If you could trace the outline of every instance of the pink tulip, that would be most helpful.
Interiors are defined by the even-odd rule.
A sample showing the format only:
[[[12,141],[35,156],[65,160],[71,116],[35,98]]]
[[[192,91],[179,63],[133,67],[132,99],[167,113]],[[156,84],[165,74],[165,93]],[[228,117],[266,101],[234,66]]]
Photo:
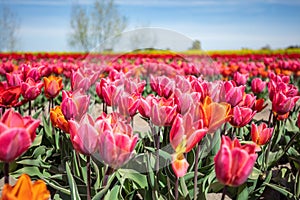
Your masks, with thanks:
[[[175,103],[176,103],[178,107],[177,108],[178,113],[182,114],[183,115],[188,112],[189,112],[190,109],[192,109],[194,103],[196,102],[200,102],[201,100],[201,93],[198,92],[186,93],[181,92],[180,90],[176,88],[174,97]]]
[[[248,124],[253,118],[256,113],[256,111],[254,111],[250,108],[237,106],[232,109],[232,117],[230,121],[230,124],[233,126],[238,127],[242,127]]]
[[[262,92],[265,88],[266,86],[266,82],[265,82],[260,78],[254,78],[251,82],[251,89],[253,93],[258,94]]]
[[[153,124],[157,126],[170,126],[172,123],[174,119],[177,114],[177,105],[174,105],[174,99],[169,99],[167,100],[163,97],[159,99],[152,99],[151,103],[150,118]]]
[[[150,118],[151,104],[153,98],[155,98],[156,100],[156,98],[153,94],[149,94],[149,95],[146,96],[148,97],[141,97],[140,100],[140,104],[138,110],[141,115],[146,118]]]
[[[29,77],[29,78],[26,79],[26,81],[21,83],[21,92],[23,97],[28,100],[33,100],[37,98],[37,96],[39,96],[41,92],[41,90],[43,86],[43,82],[35,82],[34,79],[33,79]]]
[[[252,122],[251,131],[251,135],[252,141],[256,143],[259,146],[263,145],[267,143],[268,143],[271,137],[273,132],[273,128],[267,128],[267,124],[266,123],[262,123],[258,126],[253,123]]]
[[[40,121],[34,119],[29,116],[23,118],[19,113],[14,111],[13,109],[8,109],[3,115],[0,120],[0,161],[6,162],[10,162],[16,159],[28,149],[31,145],[36,136],[36,130],[39,125]]]
[[[172,127],[170,131],[170,143],[175,151],[177,147],[181,145],[182,147],[182,142],[185,142],[184,148],[186,153],[190,151],[206,134],[207,132],[207,128],[204,128],[202,119],[195,122],[192,116],[193,115],[189,114],[189,113],[183,116],[179,114],[176,117],[172,125]]]
[[[98,77],[99,73],[92,72],[86,73],[79,70],[76,70],[78,71],[72,73],[71,80],[71,85],[72,91],[78,90],[79,89],[83,89],[84,91],[88,91],[91,86],[95,83]]]
[[[126,117],[133,117],[136,113],[140,103],[140,94],[134,93],[130,95],[128,93],[124,92],[120,97],[117,104],[118,110],[120,114]]]
[[[72,119],[78,121],[80,121],[81,117],[87,112],[89,106],[90,100],[90,96],[84,94],[82,89],[81,91],[81,89],[73,92],[62,91],[62,101],[61,106],[62,112],[66,119],[68,120]]]
[[[243,99],[243,97],[246,86],[240,86],[236,87],[234,82],[232,81],[228,81],[224,83],[222,89],[221,87],[220,96],[220,101],[226,102],[230,104],[233,107],[239,104]]]
[[[238,72],[235,72],[233,76],[233,80],[236,82],[237,86],[245,85],[247,82],[247,80],[249,76],[248,74],[242,74]]]
[[[7,73],[6,76],[8,86],[20,86],[23,81],[23,78],[22,74],[13,73],[11,74]]]
[[[96,124],[97,129],[99,133],[98,141],[99,143],[95,157],[101,160],[106,164],[115,169],[119,168],[127,162],[133,156],[133,152],[138,139],[138,135],[133,135],[132,127],[128,124],[126,124],[122,117],[115,113],[107,115],[105,113],[97,119]]]
[[[95,127],[95,123],[91,116],[87,114],[83,117],[82,118],[79,123],[73,120],[69,120],[69,126],[70,138],[72,143],[75,150],[80,153],[85,155],[89,155],[93,154],[98,146],[98,133],[96,128]]]
[[[252,94],[244,94],[243,96],[243,100],[237,105],[241,107],[246,107],[251,108],[253,107],[256,101],[256,96],[255,96]]]
[[[175,81],[165,76],[159,76],[155,77],[151,76],[150,79],[150,85],[154,92],[155,91],[159,96],[163,97],[168,98],[172,95],[175,89]]]
[[[284,115],[291,111],[300,97],[300,96],[289,97],[284,94],[281,91],[275,94],[274,94],[272,102],[272,111],[279,115]]]
[[[221,147],[214,159],[216,176],[219,182],[225,185],[236,187],[244,183],[252,172],[257,156],[255,150],[256,146],[253,144],[246,144],[242,146],[236,137],[233,141],[228,137],[226,136],[222,136]]]

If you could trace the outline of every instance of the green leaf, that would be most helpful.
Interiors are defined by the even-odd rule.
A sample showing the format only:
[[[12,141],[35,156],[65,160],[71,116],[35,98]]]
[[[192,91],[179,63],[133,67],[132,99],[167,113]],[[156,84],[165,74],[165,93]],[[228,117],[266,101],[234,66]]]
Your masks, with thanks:
[[[94,196],[92,200],[97,200],[102,199],[107,192],[108,191],[109,191],[110,186],[112,182],[116,175],[116,173],[114,173],[109,177],[107,185]]]
[[[180,181],[181,191],[184,197],[187,197],[189,193],[189,192],[186,185],[185,180],[184,178],[180,178],[179,181]]]
[[[40,171],[38,167],[24,167],[16,171],[11,173],[12,176],[14,177],[18,177],[22,175],[23,174],[27,174],[31,177],[36,176],[40,178],[44,177],[43,176],[43,175]]]
[[[295,178],[294,192],[295,190],[295,195],[298,199],[300,196],[300,177],[299,173],[300,173],[298,170]]]
[[[295,196],[285,188],[281,186],[269,183],[263,183],[266,185],[275,190],[279,192],[285,196],[289,198],[293,198]]]
[[[139,186],[134,189],[146,188],[148,186],[147,179],[146,175],[144,175],[134,170],[130,169],[119,169],[118,172],[122,177],[122,178],[127,179],[129,179],[136,183]]]
[[[71,198],[75,200],[79,200],[81,199],[79,195],[77,186],[75,181],[72,175],[71,170],[69,166],[68,162],[66,162],[66,169],[69,185],[71,193]]]
[[[262,171],[254,167],[252,172],[249,177],[249,179],[256,180],[257,180],[262,173]]]
[[[244,183],[244,184],[238,187],[238,189],[237,200],[243,200],[248,199],[249,191],[248,193],[248,188],[246,183]]]

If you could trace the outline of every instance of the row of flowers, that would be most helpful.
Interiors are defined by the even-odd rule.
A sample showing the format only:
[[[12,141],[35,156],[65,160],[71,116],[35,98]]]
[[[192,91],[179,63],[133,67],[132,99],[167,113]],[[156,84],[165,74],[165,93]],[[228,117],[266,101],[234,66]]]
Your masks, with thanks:
[[[152,145],[155,153],[153,169],[155,174],[152,198],[168,195],[160,193],[161,175],[166,173],[166,166],[170,163],[174,175],[173,186],[168,185],[170,195],[177,199],[180,195],[184,196],[182,180],[180,189],[179,183],[189,172],[193,173],[193,193],[184,195],[196,198],[200,195],[198,181],[201,158],[200,152],[204,148],[202,144],[205,138],[214,137],[220,142],[215,153],[210,152],[214,159],[213,167],[216,179],[225,186],[236,187],[245,184],[255,165],[261,172],[261,176],[268,174],[273,167],[268,163],[272,141],[278,138],[278,133],[273,136],[274,129],[278,132],[280,124],[295,116],[295,105],[299,98],[297,87],[292,84],[289,76],[274,74],[272,65],[264,63],[271,71],[264,71],[267,75],[259,73],[249,75],[241,72],[250,71],[241,65],[231,74],[223,74],[223,80],[209,81],[212,74],[197,77],[200,68],[195,66],[208,66],[202,62],[181,62],[177,56],[163,57],[162,61],[156,57],[134,57],[126,55],[118,57],[117,61],[104,63],[91,63],[91,57],[84,61],[62,65],[57,57],[48,63],[44,59],[28,64],[12,65],[12,70],[7,63],[14,61],[3,61],[1,71],[5,78],[0,85],[0,103],[2,110],[0,140],[0,160],[5,163],[3,173],[6,183],[3,193],[2,199],[9,199],[8,195],[23,196],[22,191],[28,183],[21,177],[15,187],[8,186],[8,164],[14,161],[28,150],[38,133],[37,129],[46,129],[46,125],[31,117],[22,117],[23,109],[31,115],[33,102],[40,101],[42,92],[47,100],[43,99],[40,103],[45,104],[49,100],[49,111],[44,110],[44,115],[49,115],[53,126],[52,135],[57,133],[63,137],[60,148],[70,141],[77,156],[72,157],[70,148],[65,155],[61,149],[56,149],[63,158],[82,159],[79,154],[86,155],[83,160],[86,165],[86,194],[88,199],[100,193],[108,186],[113,190],[114,186],[109,186],[109,178],[137,155],[147,152]],[[96,169],[90,165],[99,160],[106,168],[102,183],[102,191],[91,186]],[[149,137],[142,137],[142,133],[134,134],[135,116],[140,117],[148,123],[151,133]],[[256,114],[266,109],[267,102],[271,103],[269,119],[260,121],[253,120]],[[162,149],[169,145],[172,149],[167,164],[161,167]],[[102,113],[91,116],[91,99],[102,104]],[[50,194],[43,186],[38,189],[45,200]],[[222,65],[234,69],[233,63],[223,61]],[[297,75],[292,64],[288,63],[286,68]],[[244,127],[249,128],[249,134],[240,134]],[[41,199],[32,188],[34,199]],[[63,73],[65,77],[50,75],[54,72],[59,75]],[[264,162],[258,162],[259,156],[263,157]],[[9,107],[19,108],[19,112]],[[250,60],[245,66],[252,65]],[[192,162],[188,157],[193,154]],[[262,77],[252,77],[260,74]],[[229,194],[233,197],[237,194]],[[298,63],[296,58],[293,62]]]

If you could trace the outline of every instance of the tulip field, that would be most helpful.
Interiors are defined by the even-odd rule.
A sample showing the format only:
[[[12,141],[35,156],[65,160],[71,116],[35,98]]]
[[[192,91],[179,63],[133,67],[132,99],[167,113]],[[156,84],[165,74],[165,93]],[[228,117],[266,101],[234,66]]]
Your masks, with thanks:
[[[143,199],[149,200],[164,199],[210,199],[212,193],[220,199],[300,199],[300,92],[300,51],[296,50],[283,51],[237,51],[211,52],[207,54],[197,52],[141,51],[121,54],[105,53],[0,53],[0,200],[20,199],[25,200],[70,199],[81,200],[120,199],[124,200]]]

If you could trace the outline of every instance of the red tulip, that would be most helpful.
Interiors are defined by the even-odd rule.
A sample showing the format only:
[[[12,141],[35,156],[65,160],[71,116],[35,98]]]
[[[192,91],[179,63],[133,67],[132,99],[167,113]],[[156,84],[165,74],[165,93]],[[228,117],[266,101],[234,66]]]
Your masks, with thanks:
[[[251,88],[253,93],[258,94],[262,92],[265,88],[266,86],[266,82],[265,82],[260,78],[254,78],[251,82]]]
[[[251,135],[252,141],[256,143],[259,146],[266,144],[270,139],[272,135],[273,131],[273,128],[267,128],[267,124],[263,123],[262,123],[258,126],[253,123],[252,122],[251,131]]]
[[[10,107],[19,105],[19,98],[21,94],[21,90],[20,86],[8,86],[6,82],[0,82],[0,106],[5,107]]]
[[[230,124],[233,126],[238,127],[242,127],[248,124],[253,118],[256,113],[256,111],[254,111],[250,108],[243,107],[237,106],[232,109],[232,117],[230,121]]]
[[[29,116],[23,117],[12,109],[8,109],[3,115],[0,120],[0,160],[4,162],[10,162],[16,159],[28,149],[32,143],[36,136],[36,130],[39,125],[40,121],[33,119]]]
[[[61,77],[50,76],[48,77],[44,77],[44,88],[45,96],[48,98],[55,98],[59,93],[62,89],[63,88],[62,79]]]
[[[252,172],[257,156],[255,150],[256,146],[253,144],[246,144],[242,146],[236,137],[232,142],[228,136],[222,136],[221,147],[214,159],[216,176],[219,182],[223,184],[236,187],[244,183]]]
[[[91,116],[87,114],[83,117],[82,118],[79,123],[73,120],[69,120],[69,126],[70,138],[72,143],[75,150],[80,153],[86,155],[90,155],[94,153],[95,152],[98,145],[98,133],[96,128],[95,127],[95,123]]]
[[[104,114],[97,119],[96,124],[97,129],[99,133],[99,142],[97,154],[94,155],[95,157],[100,156],[98,158],[111,167],[115,169],[119,168],[127,162],[133,156],[133,152],[138,139],[138,135],[133,135],[132,127],[128,124],[126,124],[122,117],[115,113],[108,115]]]

